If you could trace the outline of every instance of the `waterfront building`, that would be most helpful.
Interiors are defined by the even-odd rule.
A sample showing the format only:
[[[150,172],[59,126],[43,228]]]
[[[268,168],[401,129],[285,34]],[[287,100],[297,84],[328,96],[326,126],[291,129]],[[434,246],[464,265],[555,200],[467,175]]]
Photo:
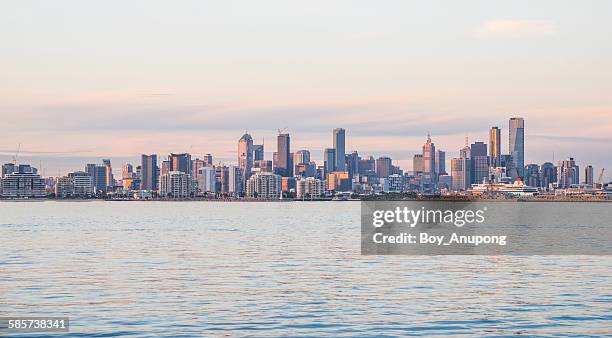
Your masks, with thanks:
[[[253,165],[253,158],[254,154],[253,147],[253,141],[251,136],[247,132],[239,139],[238,146],[238,165],[241,172],[241,176],[243,180],[247,180],[250,176]]]
[[[108,192],[113,191],[114,189],[115,183],[114,176],[112,170],[111,160],[109,159],[103,159],[102,161],[105,168],[105,174],[106,188]]]
[[[168,171],[177,171],[182,172],[191,176],[192,172],[192,166],[191,155],[187,153],[181,153],[179,154],[171,153],[168,160],[169,162],[169,166]]]
[[[243,192],[244,192],[244,186],[246,182],[242,176],[243,168],[235,166],[228,166],[228,192],[236,196]]]
[[[95,194],[93,178],[86,172],[82,171],[70,172],[67,176],[65,176],[56,178],[54,190],[57,198],[78,197],[82,198],[89,197]]]
[[[584,182],[587,186],[592,187],[594,186],[594,169],[592,165],[587,165],[585,168],[585,180]]]
[[[376,173],[379,178],[386,178],[390,175],[392,174],[392,159],[388,157],[379,157],[376,161]]]
[[[197,188],[199,193],[216,193],[216,173],[215,169],[211,166],[200,167],[197,179]]]
[[[445,155],[445,151],[440,150],[436,148],[435,159],[435,174],[438,176],[448,174],[446,173],[445,160],[446,162]]]
[[[191,196],[193,187],[192,182],[190,175],[184,172],[180,171],[171,171],[166,174],[162,175],[160,181],[160,196],[164,197],[177,198],[187,198]]]
[[[567,160],[558,161],[557,170],[557,187],[562,189],[569,188],[573,185],[579,184],[579,167],[575,164],[574,158],[571,157]]]
[[[335,166],[334,171],[346,171],[345,144],[345,130],[342,128],[337,128],[333,130],[333,149],[335,149]]]
[[[324,151],[324,165],[325,173],[327,174],[332,172],[335,171],[336,161],[335,157],[336,155],[336,150],[333,148],[326,148]]]
[[[263,172],[265,173],[258,173],[251,176],[247,182],[247,189],[246,196],[250,198],[263,199],[279,199],[281,196],[281,176],[273,173]]]
[[[147,191],[158,191],[159,169],[157,163],[157,155],[155,154],[148,155],[142,154],[141,157],[141,176],[140,189]]]
[[[501,153],[501,129],[495,126],[490,129],[489,134],[489,145],[490,163],[491,167],[500,167],[501,165],[500,159]]]
[[[1,184],[2,197],[9,198],[40,198],[46,196],[45,185],[44,179],[39,175],[37,169],[28,165],[20,165],[13,167],[15,171],[6,174],[2,177]]]
[[[489,165],[487,153],[487,146],[482,142],[476,142],[471,145],[470,149],[471,169],[471,183],[482,183],[487,178],[489,170]]]
[[[277,136],[277,150],[273,165],[274,165],[274,172],[279,175],[283,177],[289,177],[293,176],[293,171],[292,158],[290,148],[290,135],[287,133],[284,134],[282,133]]]
[[[435,170],[436,168],[435,159],[436,149],[435,145],[431,140],[430,134],[428,133],[426,142],[422,148],[422,166],[423,178],[425,182],[430,183],[435,183],[437,179]]]
[[[325,190],[324,188],[323,181],[320,180],[313,177],[309,177],[298,180],[296,183],[296,198],[317,198],[323,195]]]
[[[509,120],[509,152],[511,156],[513,164],[513,168],[516,169],[516,175],[519,177],[524,177],[524,148],[525,144],[524,131],[524,119],[519,117],[514,117]]]

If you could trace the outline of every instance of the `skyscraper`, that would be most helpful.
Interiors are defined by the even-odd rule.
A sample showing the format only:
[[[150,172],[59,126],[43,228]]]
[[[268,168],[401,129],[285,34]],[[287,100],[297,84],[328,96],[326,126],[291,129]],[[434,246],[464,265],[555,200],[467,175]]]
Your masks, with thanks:
[[[446,173],[445,160],[445,151],[440,150],[436,148],[435,161],[435,171],[436,175],[445,175]]]
[[[205,166],[212,166],[213,164],[213,156],[210,154],[205,154],[203,158],[203,160],[205,164]]]
[[[422,174],[423,172],[423,155],[421,154],[415,154],[413,157],[413,171],[414,175]]]
[[[540,186],[542,187],[549,188],[551,184],[556,182],[556,169],[555,167],[552,163],[548,162],[544,162],[540,167]]]
[[[294,153],[294,161],[293,161],[296,166],[300,164],[310,163],[310,151],[306,150],[300,150]]]
[[[482,142],[476,142],[471,145],[470,149],[471,169],[471,183],[478,184],[483,183],[483,179],[485,179],[488,175],[489,170],[489,166],[487,154],[487,146]]]
[[[192,170],[191,155],[187,153],[176,154],[171,153],[169,157],[169,171],[178,171],[190,175]]]
[[[253,141],[251,136],[247,132],[239,139],[238,146],[238,166],[241,172],[241,177],[244,182],[250,177],[253,164],[253,155],[254,157],[253,148]]]
[[[524,119],[519,117],[514,117],[509,120],[509,152],[511,156],[514,168],[516,169],[516,174],[520,177],[524,177]]]
[[[326,174],[336,171],[336,158],[335,160],[336,150],[333,148],[326,148],[324,151],[324,169]]]
[[[388,157],[379,157],[376,161],[376,172],[378,177],[381,178],[388,178],[388,176],[392,174],[392,159]]]
[[[434,183],[436,182],[435,165],[435,154],[436,150],[435,145],[431,140],[429,133],[428,133],[426,142],[422,148],[422,162],[424,181]]]
[[[281,133],[277,137],[277,149],[275,161],[274,163],[275,173],[283,177],[290,177],[293,175],[292,171],[292,160],[290,154],[290,135]]]
[[[594,183],[594,169],[592,165],[587,165],[585,168],[585,179],[584,183],[587,185],[592,187]]]
[[[158,191],[158,186],[159,172],[157,162],[157,155],[155,154],[148,155],[142,154],[141,157],[141,185],[140,189],[150,191]]]
[[[112,170],[111,161],[110,159],[103,159],[103,164],[105,168],[105,174],[106,186],[108,191],[112,191],[114,187],[114,179]]]
[[[133,166],[129,163],[125,163],[122,167],[122,179],[129,179],[133,178],[134,175],[133,170]]]
[[[574,158],[570,157],[568,160],[558,161],[557,170],[557,184],[558,188],[568,188],[575,184],[579,184],[579,167],[575,164]]]
[[[491,167],[498,167],[502,165],[500,165],[501,145],[501,131],[496,125],[490,129],[489,134],[489,145],[490,163]]]
[[[253,145],[254,162],[255,161],[264,160],[264,145],[263,143],[258,145]]]
[[[452,159],[451,162],[452,189],[456,191],[466,190],[470,188],[471,184],[471,160],[470,158],[471,150],[467,143],[466,139],[466,146],[460,150],[460,157]]]
[[[335,171],[346,171],[345,135],[345,130],[342,128],[337,128],[333,130],[333,145],[336,152],[335,157]]]

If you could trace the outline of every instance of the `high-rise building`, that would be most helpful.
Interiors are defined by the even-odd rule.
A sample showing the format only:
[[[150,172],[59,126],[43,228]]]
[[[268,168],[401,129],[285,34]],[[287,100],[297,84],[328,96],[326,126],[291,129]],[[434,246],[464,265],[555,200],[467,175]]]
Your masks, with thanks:
[[[594,184],[594,169],[592,165],[587,165],[585,168],[585,179],[584,183],[587,185],[592,187]]]
[[[206,166],[199,168],[199,172],[198,174],[197,183],[198,193],[216,193],[216,176],[215,169],[211,166]]]
[[[435,163],[435,155],[436,151],[435,144],[431,140],[429,133],[428,133],[426,142],[422,148],[422,153],[423,177],[426,182],[434,183],[436,182]]]
[[[540,186],[542,187],[549,188],[551,184],[555,183],[557,181],[556,174],[556,170],[555,166],[551,163],[550,162],[546,162],[541,165],[540,170]]]
[[[160,190],[159,194],[163,197],[180,198],[186,198],[192,196],[193,186],[193,181],[190,176],[184,172],[180,171],[170,171],[168,174],[161,175],[160,182]]]
[[[246,196],[250,198],[263,199],[279,199],[281,196],[281,176],[271,173],[263,172],[265,173],[258,173],[251,176],[247,182]]]
[[[376,161],[376,173],[379,178],[386,178],[390,175],[392,174],[392,159],[388,157],[379,157]]]
[[[105,168],[105,179],[106,183],[107,191],[112,191],[114,188],[114,178],[112,170],[111,160],[109,159],[103,159],[102,161]]]
[[[414,175],[418,175],[423,173],[424,168],[423,163],[423,155],[421,154],[415,154],[413,157],[413,171]]]
[[[210,154],[205,154],[203,158],[203,160],[205,164],[205,166],[213,166],[213,156]]]
[[[148,191],[157,191],[158,187],[159,171],[157,163],[157,155],[155,154],[148,155],[142,154],[141,157],[141,180],[140,189]]]
[[[294,158],[293,162],[295,166],[299,165],[300,164],[307,164],[311,162],[310,159],[310,151],[306,150],[300,150],[296,152],[295,151],[293,159]]]
[[[291,156],[290,145],[290,135],[281,133],[277,137],[277,148],[276,157],[274,163],[274,168],[275,173],[283,177],[289,177],[293,176],[292,160]]]
[[[347,171],[337,171],[336,172],[332,172],[328,174],[327,181],[327,189],[330,191],[342,192],[347,191],[351,191],[352,187],[351,181]]]
[[[489,134],[489,145],[490,163],[491,167],[501,167],[500,161],[501,149],[501,129],[495,126],[490,129]]]
[[[445,158],[445,151],[440,150],[436,148],[435,161],[435,172],[437,176],[442,175],[446,175]]]
[[[326,148],[324,151],[324,165],[325,173],[327,174],[332,172],[335,171],[336,167],[336,160],[335,158],[336,154],[336,150],[333,148]]]
[[[85,170],[93,179],[94,188],[96,193],[102,193],[106,192],[108,187],[107,184],[107,168],[105,165],[87,164]]]
[[[134,177],[133,166],[129,163],[125,163],[122,167],[122,178],[123,180],[127,179],[131,179]]]
[[[56,198],[77,197],[87,197],[91,196],[95,193],[94,189],[93,178],[87,173],[82,171],[70,172],[67,176],[65,176],[56,178],[55,191]]]
[[[540,179],[541,175],[540,174],[539,166],[536,164],[527,164],[525,167],[525,172],[524,183],[529,186],[534,187],[539,187],[541,186]]]
[[[177,154],[171,153],[169,156],[169,171],[178,171],[190,175],[192,174],[192,166],[191,155],[187,153],[183,153]]]
[[[471,186],[471,161],[470,157],[471,151],[470,147],[466,145],[467,146],[460,150],[460,157],[452,159],[451,164],[452,190],[459,191],[464,191],[468,190]]]
[[[15,171],[15,167],[16,167],[14,163],[7,163],[2,165],[2,172],[0,178],[4,177],[7,174],[13,173]]]
[[[242,180],[246,181],[250,177],[253,166],[253,158],[254,154],[253,149],[253,141],[251,136],[246,132],[240,139],[238,143],[238,167],[240,168]],[[243,186],[244,182],[240,185]]]
[[[253,155],[254,161],[263,160],[264,160],[264,145],[263,143],[258,145],[253,145]]]
[[[215,168],[216,188],[216,192],[219,193],[228,193],[229,191],[229,169],[227,166],[223,165],[218,165],[213,168]]]
[[[489,171],[489,166],[487,152],[487,146],[482,142],[476,142],[471,145],[470,149],[471,169],[471,184],[481,184],[488,175]]]
[[[368,176],[366,175],[375,176],[376,174],[376,162],[373,156],[369,156],[360,160],[359,159],[358,170],[359,175],[361,175]]]
[[[323,182],[319,179],[312,177],[308,177],[298,180],[296,183],[296,194],[297,198],[317,198],[324,194],[324,189]]]
[[[354,175],[358,174],[359,166],[359,162],[361,159],[357,151],[354,151],[349,154],[346,155],[346,162],[347,166],[346,170],[349,172],[349,176],[352,178]]]
[[[514,117],[509,120],[509,152],[511,156],[514,168],[518,177],[524,177],[524,148],[525,144],[524,131],[524,119],[519,117]]]
[[[333,147],[336,151],[335,158],[335,171],[346,171],[345,135],[345,130],[342,128],[337,128],[333,130]]]
[[[569,188],[575,184],[579,184],[579,168],[576,164],[573,157],[572,159],[571,157],[567,160],[558,161],[557,170],[557,188]]]
[[[230,194],[237,195],[244,192],[244,187],[246,183],[242,176],[243,168],[235,166],[228,166],[228,191]]]
[[[192,178],[197,181],[200,172],[200,168],[201,168],[206,166],[206,162],[197,158],[194,160],[192,160]]]

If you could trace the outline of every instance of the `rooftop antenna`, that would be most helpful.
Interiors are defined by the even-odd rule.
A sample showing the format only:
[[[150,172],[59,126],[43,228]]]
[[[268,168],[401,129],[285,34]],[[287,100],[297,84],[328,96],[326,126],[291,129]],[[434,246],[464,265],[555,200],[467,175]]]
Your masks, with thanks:
[[[20,151],[21,143],[18,143],[18,145],[15,155],[13,157],[13,162],[16,166],[17,163],[17,161]]]

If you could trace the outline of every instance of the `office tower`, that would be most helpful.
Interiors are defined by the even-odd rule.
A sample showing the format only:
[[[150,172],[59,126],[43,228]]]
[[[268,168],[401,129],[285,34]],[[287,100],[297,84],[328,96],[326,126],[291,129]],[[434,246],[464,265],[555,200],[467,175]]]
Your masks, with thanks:
[[[11,163],[7,163],[3,165],[2,166],[2,172],[0,178],[4,177],[7,174],[13,173],[15,170],[15,164]]]
[[[430,134],[428,133],[426,142],[422,148],[422,156],[423,164],[422,162],[423,174],[425,182],[436,183],[435,164],[435,157],[436,151],[435,144],[431,142]]]
[[[471,148],[467,144],[467,139],[466,141],[466,146],[460,150],[460,157],[452,159],[451,162],[452,189],[456,191],[464,191],[468,190],[471,186],[471,164],[472,164],[470,156],[471,154]]]
[[[187,153],[183,153],[177,154],[171,153],[169,156],[169,171],[177,171],[185,173],[191,176],[192,172],[192,166],[191,155]]]
[[[569,188],[575,184],[579,184],[579,168],[576,164],[573,157],[572,159],[571,157],[567,160],[558,161],[557,170],[557,188]]]
[[[302,163],[295,166],[295,173],[294,171],[295,176],[306,177],[315,177],[316,175],[316,164],[315,162],[311,162],[309,163]]]
[[[527,164],[525,168],[525,172],[524,183],[529,186],[534,187],[539,187],[541,186],[540,179],[541,174],[540,176],[539,166],[536,164]]]
[[[336,151],[335,158],[335,171],[346,171],[345,146],[345,130],[341,128],[337,128],[333,130],[333,146]]]
[[[112,191],[114,187],[114,179],[112,171],[111,160],[109,159],[103,159],[102,161],[105,168],[105,176],[106,186],[108,191]]]
[[[351,179],[346,171],[337,171],[328,174],[327,181],[327,189],[330,191],[334,191],[338,192],[343,191],[351,191],[352,189]]]
[[[192,160],[192,171],[191,169],[192,175],[192,179],[197,180],[199,175],[200,171],[199,169],[206,166],[206,164],[204,160],[200,160],[199,158],[194,159],[196,160]]]
[[[376,161],[376,173],[379,178],[386,178],[390,175],[392,174],[392,159],[388,157],[379,157]]]
[[[479,184],[483,183],[483,180],[488,177],[489,170],[489,166],[487,154],[487,146],[482,142],[476,142],[471,145],[470,149],[471,169],[471,184]]]
[[[254,162],[254,168],[260,169],[257,171],[259,172],[273,172],[273,165],[272,161],[268,160],[258,160]]]
[[[193,187],[193,181],[190,176],[191,175],[181,171],[170,171],[168,174],[161,175],[160,184],[160,196],[164,197],[177,198],[187,198],[192,195]]]
[[[489,143],[490,165],[492,167],[500,167],[501,143],[501,130],[497,126],[490,128],[489,135]]]
[[[349,173],[349,175],[351,178],[358,173],[359,166],[359,162],[361,159],[357,151],[353,151],[352,153],[346,155],[346,169]]]
[[[300,164],[306,164],[311,162],[310,159],[310,152],[307,150],[301,150],[294,153],[294,161],[293,161],[296,166]]]
[[[585,179],[584,183],[589,186],[592,187],[594,184],[594,169],[592,165],[587,165],[585,168]]]
[[[283,177],[291,177],[293,174],[292,161],[290,147],[290,135],[281,133],[277,137],[277,148],[276,157],[274,163],[275,173]]]
[[[93,179],[95,189],[96,193],[105,192],[107,191],[107,168],[105,165],[87,164],[85,170]]]
[[[2,196],[12,198],[37,198],[46,197],[45,182],[43,178],[37,173],[37,169],[28,165],[19,165],[15,171],[6,174],[2,177],[1,186]]]
[[[125,163],[122,167],[122,180],[134,178],[133,177],[134,175],[133,170],[133,166],[129,163]]]
[[[445,152],[437,149],[435,155],[435,172],[437,176],[442,175],[446,175],[445,164]]]
[[[157,191],[158,189],[159,171],[157,163],[157,155],[155,154],[148,155],[142,154],[141,157],[141,180],[140,189],[147,191]]]
[[[243,180],[247,180],[250,176],[253,165],[253,142],[252,138],[249,134],[245,133],[239,140],[238,145],[238,166],[241,171],[241,176]]]
[[[246,181],[242,178],[243,169],[238,166],[228,166],[228,192],[233,195],[236,196],[243,192]]]
[[[200,167],[197,180],[198,193],[215,193],[217,184],[216,183],[216,170],[211,166]]]
[[[336,150],[333,148],[326,148],[324,151],[324,163],[325,173],[327,174],[336,171],[336,160],[335,158],[336,154]]]
[[[169,173],[170,169],[170,161],[166,160],[163,160],[161,164],[160,175],[163,175]]]
[[[556,170],[555,166],[551,163],[550,162],[546,162],[541,165],[540,170],[540,186],[542,187],[549,188],[551,184],[556,182],[557,181],[556,176]]]
[[[369,157],[359,160],[358,169],[358,173],[361,175],[367,176],[368,175],[372,176],[376,175],[376,164],[375,160],[373,156],[369,156]]]
[[[264,145],[263,143],[258,145],[253,145],[253,157],[254,161],[263,160],[264,160]]]
[[[525,143],[524,134],[524,118],[514,117],[509,120],[509,152],[512,158],[513,166],[516,170],[516,174],[519,178],[524,176],[524,147]],[[517,178],[512,176],[510,177]]]
[[[247,182],[246,196],[250,198],[263,199],[279,199],[281,196],[281,176],[271,173],[264,172],[266,173],[258,173],[251,176]]]
[[[213,166],[213,156],[210,154],[205,154],[203,158],[203,160],[205,164],[205,166]]]
[[[218,165],[214,167],[215,170],[216,188],[217,193],[227,193],[229,190],[229,169],[227,166],[223,165]]]
[[[415,154],[413,157],[413,174],[416,175],[422,174],[424,169],[423,162],[423,155],[421,154]]]

